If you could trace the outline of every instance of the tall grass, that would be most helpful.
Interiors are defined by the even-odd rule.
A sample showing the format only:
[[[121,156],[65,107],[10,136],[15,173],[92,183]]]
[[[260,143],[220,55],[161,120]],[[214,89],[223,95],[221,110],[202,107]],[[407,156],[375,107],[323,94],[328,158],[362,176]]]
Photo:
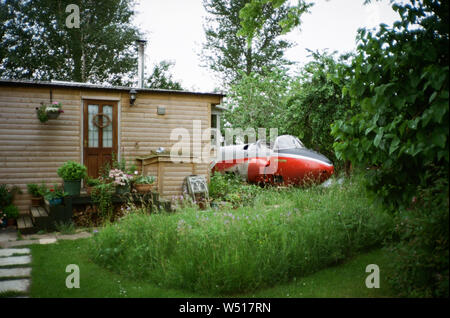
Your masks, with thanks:
[[[380,244],[392,226],[391,217],[372,206],[366,197],[360,181],[355,181],[340,186],[336,185],[328,189],[317,187],[306,189],[293,188],[288,190],[267,189],[257,196],[254,206],[225,211],[201,211],[190,209],[172,215],[162,214],[145,215],[137,213],[129,215],[118,223],[109,225],[94,237],[89,252],[94,261],[110,269],[130,277],[147,280],[165,287],[172,287],[212,294],[230,294],[252,290],[302,276],[339,262],[363,249]]]

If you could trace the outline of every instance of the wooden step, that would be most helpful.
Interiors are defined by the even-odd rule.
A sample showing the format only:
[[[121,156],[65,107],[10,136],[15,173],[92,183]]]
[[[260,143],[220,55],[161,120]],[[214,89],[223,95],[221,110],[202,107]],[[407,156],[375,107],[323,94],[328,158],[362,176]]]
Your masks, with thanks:
[[[37,230],[46,230],[48,227],[49,222],[50,222],[48,213],[47,212],[44,207],[31,207],[30,210],[30,214],[32,218],[32,221]]]
[[[20,216],[17,220],[17,227],[21,234],[33,234],[37,232],[38,231],[36,227],[34,225],[30,216]]]
[[[42,207],[31,207],[30,209],[31,215],[33,218],[48,217],[48,215],[47,210]]]

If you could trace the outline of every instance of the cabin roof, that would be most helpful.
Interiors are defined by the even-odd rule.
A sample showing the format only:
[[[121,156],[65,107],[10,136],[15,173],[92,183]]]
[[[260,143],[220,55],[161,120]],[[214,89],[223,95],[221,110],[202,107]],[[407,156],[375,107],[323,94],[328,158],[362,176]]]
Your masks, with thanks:
[[[38,81],[30,80],[8,79],[0,78],[0,86],[14,86],[37,87],[48,87],[63,88],[86,89],[104,90],[115,91],[125,91],[129,92],[133,88],[138,92],[149,92],[171,94],[206,96],[213,96],[222,98],[226,96],[222,93],[202,92],[196,92],[180,90],[159,89],[147,88],[139,88],[123,86],[102,85],[98,84],[85,83],[75,82],[53,81]]]

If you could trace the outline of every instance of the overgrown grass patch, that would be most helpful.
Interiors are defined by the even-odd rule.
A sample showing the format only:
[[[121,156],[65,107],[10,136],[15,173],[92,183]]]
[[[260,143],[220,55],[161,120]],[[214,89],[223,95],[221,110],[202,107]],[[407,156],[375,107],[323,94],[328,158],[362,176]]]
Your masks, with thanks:
[[[273,189],[264,191],[256,197],[254,206],[225,211],[201,211],[190,209],[171,215],[164,214],[144,215],[138,213],[129,215],[117,223],[106,227],[96,235],[90,248],[90,254],[93,260],[111,270],[135,279],[144,279],[161,286],[211,294],[231,294],[248,291],[286,281],[293,277],[301,277],[341,261],[364,249],[379,245],[391,228],[392,222],[389,216],[371,205],[360,183],[355,181],[327,188],[315,187],[307,189],[294,188],[281,190]]]

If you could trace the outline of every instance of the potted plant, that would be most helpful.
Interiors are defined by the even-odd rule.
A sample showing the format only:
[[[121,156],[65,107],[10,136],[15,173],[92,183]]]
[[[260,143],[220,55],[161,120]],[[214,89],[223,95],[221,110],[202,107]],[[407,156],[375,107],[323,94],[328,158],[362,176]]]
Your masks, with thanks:
[[[91,195],[92,191],[95,186],[100,185],[101,181],[99,179],[95,179],[90,177],[86,177],[85,182],[86,187],[86,191],[87,195]]]
[[[3,209],[5,216],[6,214],[7,224],[8,226],[12,226],[15,225],[16,220],[19,216],[19,209],[14,205],[12,204],[8,206]]]
[[[54,119],[58,118],[60,114],[64,112],[62,109],[62,104],[59,102],[53,102],[50,105],[42,104],[41,105],[37,110],[38,119],[43,123],[47,122],[50,119]]]
[[[64,197],[68,195],[68,193],[63,191],[63,189],[62,188],[55,185],[54,187],[50,188],[47,192],[45,196],[45,198],[49,203],[51,206],[60,205],[61,205]]]
[[[109,173],[109,178],[112,179],[112,183],[115,185],[116,189],[116,194],[122,195],[123,194],[130,192],[130,182],[132,178],[132,175],[130,175],[118,169],[111,169]]]
[[[40,206],[42,198],[41,193],[40,187],[36,184],[32,184],[34,183],[30,184],[27,184],[27,188],[28,192],[32,197],[31,199],[32,201],[32,205],[33,207]]]
[[[78,163],[73,161],[68,161],[59,168],[57,172],[59,176],[63,179],[64,183],[64,189],[69,195],[76,196],[80,196],[81,184],[81,180],[86,177],[87,169],[84,165]]]
[[[138,193],[145,193],[151,191],[152,187],[153,189],[154,183],[156,178],[153,176],[139,176],[135,178],[134,182],[134,186]]]

